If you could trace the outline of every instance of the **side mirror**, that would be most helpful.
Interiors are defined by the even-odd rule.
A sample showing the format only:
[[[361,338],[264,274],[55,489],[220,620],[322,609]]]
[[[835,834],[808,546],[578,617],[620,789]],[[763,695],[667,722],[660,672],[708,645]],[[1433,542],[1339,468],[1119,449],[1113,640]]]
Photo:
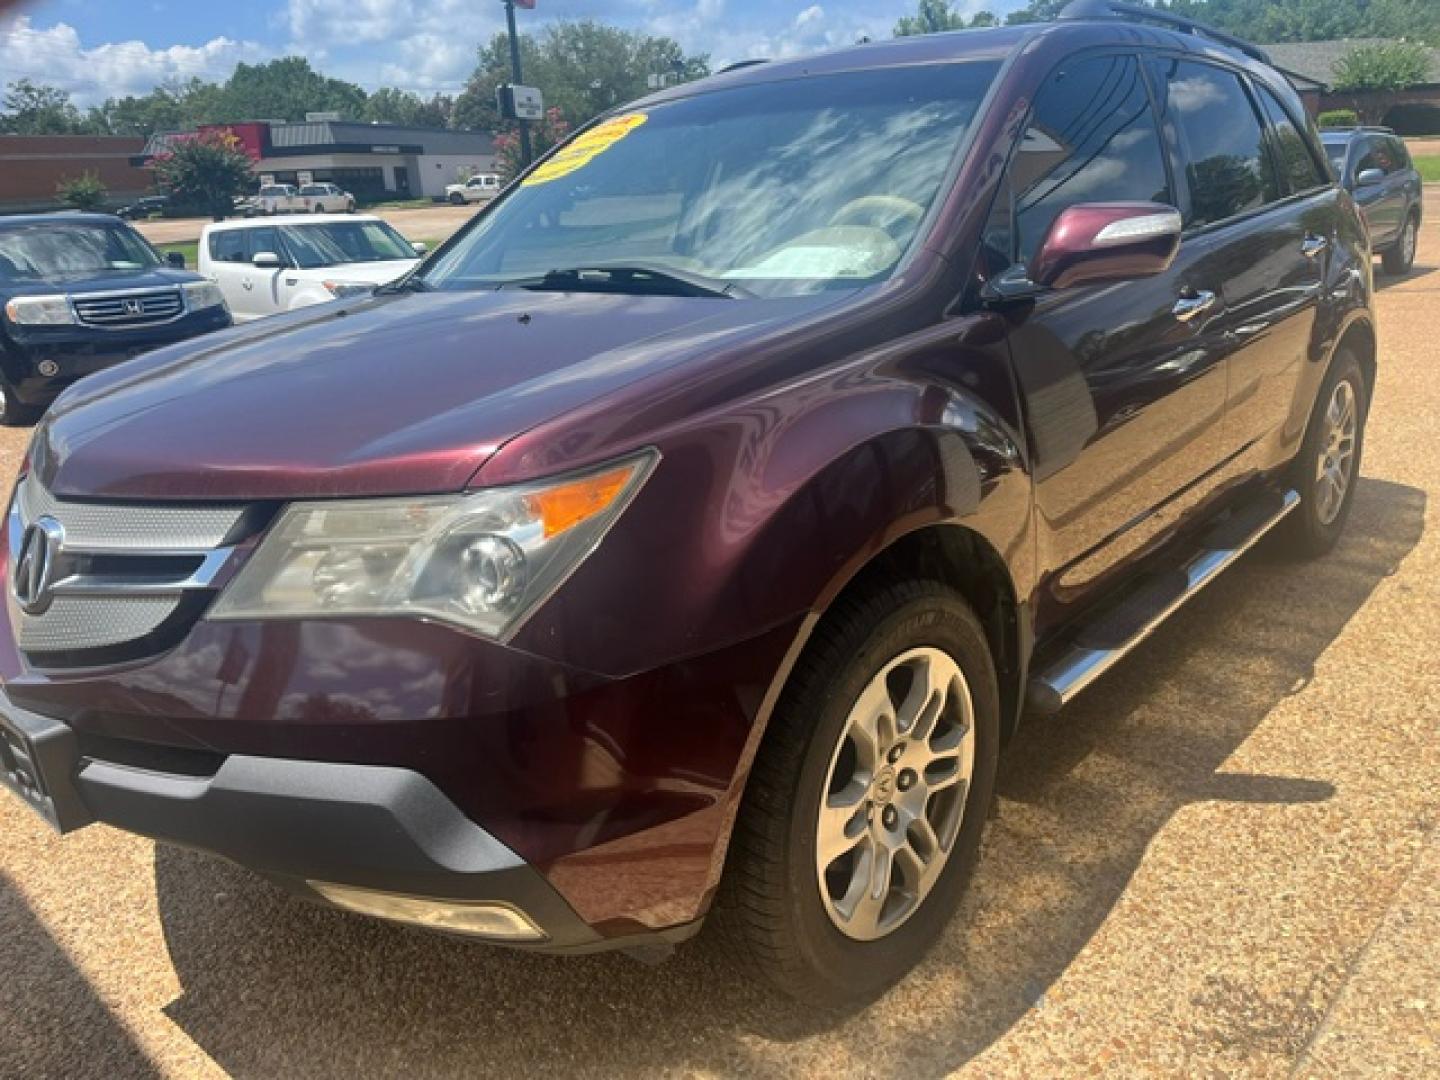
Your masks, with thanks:
[[[1361,187],[1377,185],[1381,183],[1385,180],[1386,175],[1383,170],[1376,168],[1367,168],[1359,172],[1356,178],[1356,184]]]
[[[1179,211],[1163,204],[1136,202],[1080,204],[1065,209],[1055,220],[1042,244],[1029,263],[1027,276],[1034,285],[1045,288],[1065,288],[1083,284],[1130,279],[1158,274],[1168,269],[1178,251],[1183,223]]]
[[[417,255],[423,255],[427,253],[429,247],[423,242],[413,242],[411,246],[414,251]]]
[[[166,260],[169,265],[180,269],[184,269],[186,265],[186,261],[183,252],[171,251],[166,254]]]
[[[252,265],[257,268],[271,269],[280,268],[283,264],[278,254],[268,251],[260,251],[253,256]]]

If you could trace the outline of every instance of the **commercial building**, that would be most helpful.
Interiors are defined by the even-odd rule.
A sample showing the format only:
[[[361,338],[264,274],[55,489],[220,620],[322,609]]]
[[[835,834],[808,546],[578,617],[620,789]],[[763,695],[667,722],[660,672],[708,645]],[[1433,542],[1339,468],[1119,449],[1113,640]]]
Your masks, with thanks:
[[[96,174],[109,190],[111,201],[127,201],[151,188],[152,178],[149,172],[132,163],[144,143],[140,138],[99,136],[0,135],[0,213],[53,208],[59,204],[56,188],[61,181],[88,173]]]
[[[234,134],[255,162],[255,172],[262,183],[334,182],[366,201],[443,196],[445,186],[470,173],[496,171],[496,154],[491,136],[484,132],[330,120],[311,120],[300,122],[257,121],[214,126]],[[164,151],[181,134],[165,133],[153,136],[145,148],[141,161]]]

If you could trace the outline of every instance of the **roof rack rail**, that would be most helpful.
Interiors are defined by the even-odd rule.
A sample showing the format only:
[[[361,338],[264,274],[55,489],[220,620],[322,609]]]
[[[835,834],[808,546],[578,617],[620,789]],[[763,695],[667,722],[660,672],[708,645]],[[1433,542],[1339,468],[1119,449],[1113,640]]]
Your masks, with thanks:
[[[720,75],[757,65],[764,64],[769,62],[768,58],[754,58],[750,59],[745,59],[734,62],[718,70],[715,74]]]
[[[1056,17],[1061,21],[1104,18],[1124,18],[1155,23],[1198,36],[1202,36],[1231,47],[1260,62],[1270,64],[1270,57],[1264,50],[1236,36],[1183,16],[1142,5],[1114,0],[1072,0]]]

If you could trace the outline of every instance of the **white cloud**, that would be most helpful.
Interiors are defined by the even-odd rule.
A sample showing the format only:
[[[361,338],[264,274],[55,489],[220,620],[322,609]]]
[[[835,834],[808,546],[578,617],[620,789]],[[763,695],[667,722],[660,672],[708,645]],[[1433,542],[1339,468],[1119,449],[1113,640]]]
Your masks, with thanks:
[[[100,44],[86,49],[74,27],[62,22],[45,29],[37,29],[29,16],[0,17],[0,80],[9,81],[24,77],[68,90],[79,106],[96,105],[107,97],[144,93],[166,79],[196,76],[213,82],[227,78],[237,62],[264,59],[270,51],[257,43],[217,37],[197,46],[177,45],[155,50],[138,40]]]

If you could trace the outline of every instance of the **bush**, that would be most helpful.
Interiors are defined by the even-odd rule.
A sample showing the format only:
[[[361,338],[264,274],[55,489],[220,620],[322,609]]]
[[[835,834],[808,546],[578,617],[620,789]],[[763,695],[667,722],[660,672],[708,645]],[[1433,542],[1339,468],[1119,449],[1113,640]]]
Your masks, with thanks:
[[[158,185],[177,203],[203,206],[217,221],[233,211],[235,197],[248,191],[253,181],[252,162],[233,135],[219,130],[209,130],[196,135],[175,136],[169,151],[154,158],[152,164]]]
[[[1384,117],[1382,122],[1395,130],[1397,134],[1411,137],[1440,135],[1440,105],[1421,103],[1402,103],[1391,107]]]
[[[1350,109],[1334,109],[1320,112],[1317,117],[1317,122],[1320,128],[1341,128],[1357,126],[1359,121],[1357,111]]]
[[[96,173],[87,172],[78,177],[67,177],[60,180],[56,188],[57,195],[66,205],[79,210],[92,211],[102,207],[108,198],[108,190]]]

